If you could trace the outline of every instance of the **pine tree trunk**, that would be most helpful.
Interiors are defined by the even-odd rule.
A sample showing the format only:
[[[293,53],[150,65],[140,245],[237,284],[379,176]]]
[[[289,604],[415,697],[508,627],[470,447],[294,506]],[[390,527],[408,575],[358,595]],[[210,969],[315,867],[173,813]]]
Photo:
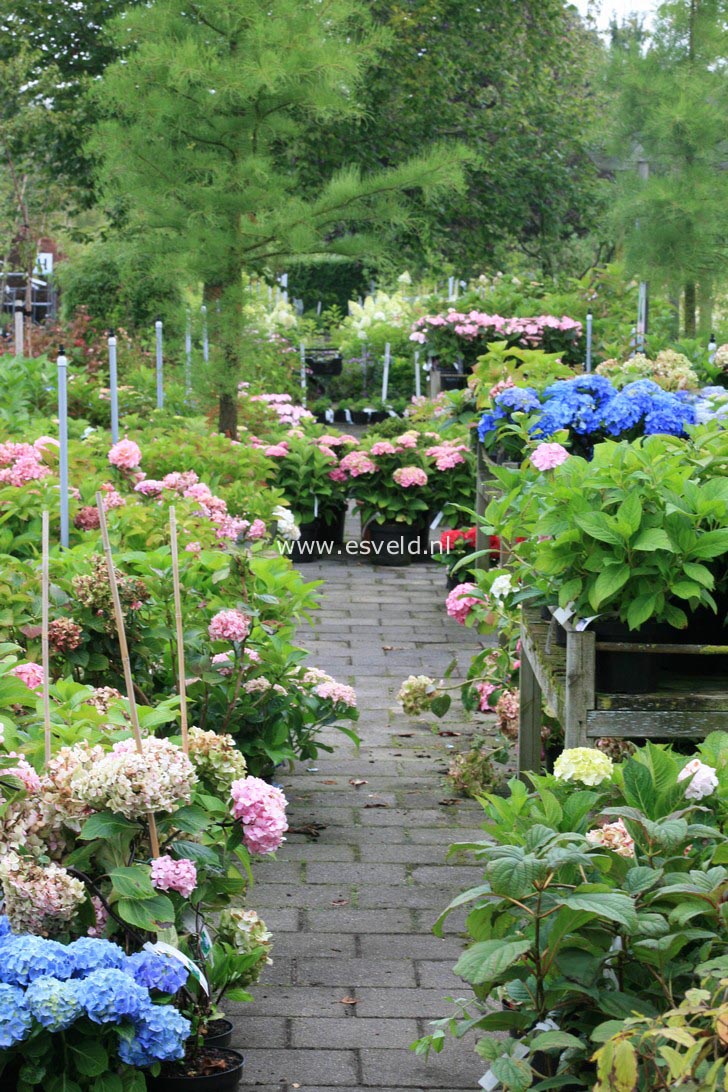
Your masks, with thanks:
[[[220,393],[219,402],[218,431],[229,437],[230,439],[237,440],[237,403],[236,398],[228,393]]]
[[[685,284],[684,291],[684,330],[685,336],[692,338],[696,337],[696,314],[697,306],[695,282],[692,281]]]

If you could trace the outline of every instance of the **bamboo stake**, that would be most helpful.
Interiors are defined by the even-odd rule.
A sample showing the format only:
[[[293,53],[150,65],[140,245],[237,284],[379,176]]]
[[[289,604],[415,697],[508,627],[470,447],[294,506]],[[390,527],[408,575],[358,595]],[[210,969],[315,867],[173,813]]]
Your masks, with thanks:
[[[172,563],[178,666],[181,721],[182,746],[185,754],[189,754],[187,703],[183,623],[182,616],[177,528],[175,507],[171,506],[169,510],[171,555]]]
[[[50,682],[49,621],[49,511],[45,508],[42,513],[42,581],[41,590],[42,612],[42,662],[43,680],[42,691],[44,726],[45,758],[45,765],[49,765],[52,750],[51,741],[50,696],[49,692]]]
[[[126,637],[123,613],[117,584],[102,494],[97,492],[96,497],[97,507],[99,514],[100,526],[109,579],[117,631],[123,668],[133,734],[138,752],[143,755],[142,737],[140,730],[130,661]],[[152,856],[159,857],[159,844],[155,818],[153,813],[148,813],[148,819]]]

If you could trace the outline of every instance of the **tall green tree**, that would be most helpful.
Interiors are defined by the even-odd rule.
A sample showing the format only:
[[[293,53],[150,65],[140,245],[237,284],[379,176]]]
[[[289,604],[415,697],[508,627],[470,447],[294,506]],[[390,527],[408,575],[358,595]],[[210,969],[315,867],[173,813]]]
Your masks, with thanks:
[[[416,189],[430,199],[460,183],[459,151],[455,144],[374,173],[344,166],[312,191],[304,192],[301,166],[291,161],[289,149],[303,131],[331,118],[354,119],[361,113],[357,95],[365,73],[383,42],[382,34],[370,26],[364,10],[352,0],[158,0],[153,5],[136,7],[116,23],[115,40],[125,59],[107,68],[98,96],[107,118],[99,126],[91,148],[102,158],[105,193],[123,202],[129,230],[151,234],[172,265],[205,284],[206,297],[220,302],[216,341],[222,352],[216,379],[220,401],[219,428],[233,435],[236,429],[237,385],[241,378],[243,330],[241,281],[243,272],[273,270],[296,256],[323,258],[371,254],[378,246],[376,227],[383,222],[408,222],[407,194]]]
[[[728,203],[728,85],[728,0],[672,0],[661,5],[646,47],[635,34],[616,37],[609,80],[615,92],[612,139],[615,151],[625,159],[640,159],[647,165],[648,178],[634,170],[620,172],[615,210],[616,223],[624,235],[626,257],[631,269],[643,279],[656,281],[683,299],[684,331],[689,337],[696,334],[698,294],[708,299],[714,282],[725,278],[728,250],[726,211]],[[703,320],[709,313],[709,306],[703,307]]]
[[[94,101],[87,92],[109,63],[118,56],[118,50],[104,32],[108,21],[139,0],[0,0],[0,64],[17,63],[22,58],[31,85],[43,86],[45,107],[52,119],[43,143],[43,155],[52,163],[55,177],[66,188],[66,200],[88,206],[93,200],[93,164],[84,149],[90,126],[95,119]]]
[[[593,74],[603,51],[599,41],[562,0],[484,0],[473,6],[458,0],[372,0],[375,23],[389,32],[389,41],[367,78],[363,101],[366,109],[355,124],[337,119],[317,133],[305,133],[300,153],[306,163],[305,178],[315,188],[321,175],[351,158],[369,168],[385,165],[411,153],[433,139],[461,139],[472,152],[465,191],[445,195],[436,210],[422,209],[420,236],[399,239],[413,261],[442,258],[460,273],[481,271],[511,247],[519,249],[533,265],[548,271],[564,242],[593,230],[599,189],[598,173],[591,158],[593,123],[599,108]]]

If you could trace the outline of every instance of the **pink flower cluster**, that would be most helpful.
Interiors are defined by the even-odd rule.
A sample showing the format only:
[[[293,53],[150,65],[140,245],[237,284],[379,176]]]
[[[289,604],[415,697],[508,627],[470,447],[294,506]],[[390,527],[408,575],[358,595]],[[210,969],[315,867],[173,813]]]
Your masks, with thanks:
[[[569,454],[568,450],[558,443],[540,443],[531,455],[530,460],[533,466],[541,472],[552,469],[560,465],[569,458]]]
[[[137,468],[141,464],[142,454],[140,448],[135,442],[125,438],[112,446],[108,453],[108,460],[111,465],[121,470],[132,470]]]
[[[350,708],[356,708],[357,702],[356,691],[348,685],[332,680],[318,683],[314,688],[314,693],[319,697],[330,700],[335,704],[340,704],[345,705]]]
[[[284,458],[288,456],[289,452],[289,447],[287,441],[281,441],[281,442],[271,445],[265,448],[264,451],[265,456],[271,458]]]
[[[472,592],[476,589],[476,585],[470,582],[457,585],[448,595],[446,601],[447,614],[458,622],[458,624],[464,625],[467,618],[472,610],[481,600],[472,596]]]
[[[43,680],[43,670],[41,666],[33,662],[29,662],[16,665],[11,671],[11,674],[25,683],[28,688],[32,690],[38,689],[42,686]]]
[[[622,819],[618,818],[614,823],[608,823],[587,832],[585,836],[590,845],[597,846],[610,849],[620,856],[628,858],[635,858],[635,845]]]
[[[20,487],[28,482],[42,479],[51,474],[51,470],[42,462],[43,447],[24,443],[16,443],[8,442],[0,445],[0,483]]]
[[[251,626],[251,619],[240,611],[236,609],[226,609],[217,613],[212,619],[208,628],[209,637],[213,640],[228,640],[236,642],[244,642],[249,635]]]
[[[231,786],[232,808],[233,817],[242,823],[244,843],[251,853],[264,854],[275,852],[282,843],[284,834],[288,827],[286,816],[287,801],[281,790],[268,784],[259,778],[250,776],[233,782]]]
[[[112,483],[105,483],[100,486],[100,491],[104,494],[103,501],[104,511],[109,511],[124,506],[126,502],[124,498],[116,489]]]
[[[425,450],[427,456],[435,459],[435,465],[437,470],[444,471],[451,469],[465,462],[465,456],[461,453],[468,450],[467,444],[459,444],[453,441],[444,441]]]
[[[520,344],[527,347],[536,347],[543,342],[544,332],[549,329],[565,333],[573,331],[578,339],[583,331],[581,323],[566,316],[541,315],[536,317],[516,318],[506,318],[473,310],[466,314],[450,309],[445,315],[424,315],[413,324],[410,340],[423,344],[428,341],[428,329],[443,328],[470,342],[476,339],[492,340],[498,337],[509,338],[517,337]]]
[[[175,859],[168,855],[163,855],[151,861],[151,883],[154,888],[161,891],[176,891],[186,898],[190,896],[197,884],[197,873],[195,865],[192,860],[184,858]]]
[[[339,469],[347,473],[353,478],[357,477],[364,474],[373,473],[378,469],[377,464],[363,452],[359,451],[352,451],[344,456],[341,460],[339,465]]]
[[[331,448],[342,446],[350,446],[354,447],[359,445],[359,440],[353,435],[344,433],[340,435],[328,434],[324,434],[316,438],[314,442],[320,446]]]
[[[267,393],[263,394],[250,396],[250,402],[263,402],[277,414],[280,423],[296,426],[303,420],[313,420],[315,416],[302,405],[294,404],[289,394]],[[246,391],[242,389],[241,394],[246,395]]]
[[[424,470],[415,466],[405,466],[395,470],[392,475],[394,482],[404,488],[427,485],[428,477]]]
[[[494,684],[484,681],[477,684],[475,688],[479,696],[478,708],[480,712],[493,712],[495,711],[490,702],[490,697],[497,688]]]
[[[398,453],[401,449],[385,439],[374,443],[370,449],[370,453],[375,456],[379,456],[392,455]]]
[[[212,493],[211,489],[201,481],[195,471],[170,472],[162,480],[146,479],[140,480],[135,486],[135,492],[148,497],[160,497],[168,490],[200,504],[196,514],[209,520],[217,526],[216,537],[221,540],[237,541],[242,538],[250,542],[265,537],[266,525],[261,519],[255,519],[252,523],[248,520],[229,514],[226,502]],[[192,552],[199,552],[196,543],[185,548]]]

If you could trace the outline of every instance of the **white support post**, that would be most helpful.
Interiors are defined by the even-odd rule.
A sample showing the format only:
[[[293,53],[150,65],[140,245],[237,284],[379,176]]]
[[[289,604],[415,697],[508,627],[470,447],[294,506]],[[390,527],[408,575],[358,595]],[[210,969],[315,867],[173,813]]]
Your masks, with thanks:
[[[59,463],[60,485],[60,532],[61,546],[65,548],[69,547],[69,499],[68,476],[68,436],[67,413],[67,360],[63,347],[59,347],[59,353],[57,359],[59,433],[60,455]]]
[[[202,343],[203,359],[204,363],[208,363],[209,359],[209,345],[207,319],[207,308],[204,304],[201,306],[202,324]]]
[[[189,309],[186,314],[185,343],[185,387],[186,395],[189,396],[191,389],[192,344],[191,317]]]
[[[389,375],[391,352],[389,343],[385,343],[385,350],[382,383],[382,402],[386,403],[388,391],[388,387]]]
[[[108,339],[109,365],[110,401],[111,405],[111,421],[112,443],[115,444],[119,441],[119,418],[118,395],[117,352],[117,340],[112,330]]]
[[[302,395],[302,403],[305,408],[307,401],[307,377],[305,353],[305,346],[303,342],[300,343],[300,380]]]
[[[163,377],[163,324],[160,318],[155,322],[156,344],[156,399],[157,409],[162,409],[164,402]]]
[[[421,370],[419,360],[419,351],[415,351],[414,356],[415,389],[415,395],[417,398],[421,397]]]
[[[592,369],[592,331],[593,319],[592,312],[588,311],[586,318],[586,346],[585,369],[587,373],[591,373]]]
[[[24,303],[20,300],[16,300],[14,307],[14,341],[15,359],[21,359],[24,355]]]

